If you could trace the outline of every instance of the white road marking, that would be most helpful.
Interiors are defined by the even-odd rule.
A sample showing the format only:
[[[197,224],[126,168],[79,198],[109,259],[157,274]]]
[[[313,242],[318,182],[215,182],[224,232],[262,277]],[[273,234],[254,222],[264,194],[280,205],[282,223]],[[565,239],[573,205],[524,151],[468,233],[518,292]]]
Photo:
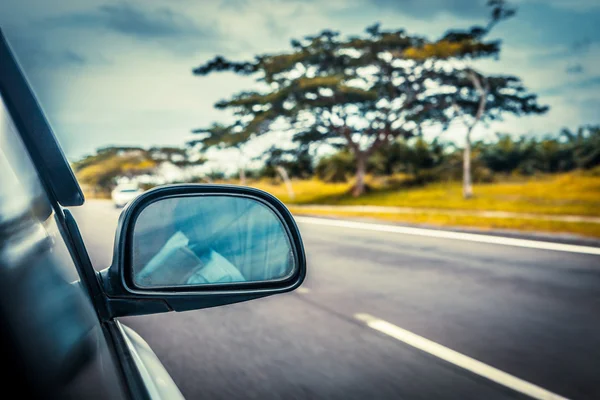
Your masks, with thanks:
[[[300,287],[295,291],[298,293],[305,294],[310,292],[310,289],[304,287]]]
[[[396,233],[411,235],[468,241],[492,244],[530,248],[535,249],[559,251],[595,255],[600,255],[600,247],[583,246],[531,240],[487,235],[420,228],[406,227],[402,226],[368,223],[310,217],[295,216],[295,220],[301,223],[367,230],[374,231]]]
[[[437,357],[455,365],[513,390],[538,400],[566,400],[566,398],[551,392],[538,386],[523,380],[462,354],[392,324],[368,314],[361,313],[355,314],[355,318],[363,322],[371,328],[383,333],[429,354]]]

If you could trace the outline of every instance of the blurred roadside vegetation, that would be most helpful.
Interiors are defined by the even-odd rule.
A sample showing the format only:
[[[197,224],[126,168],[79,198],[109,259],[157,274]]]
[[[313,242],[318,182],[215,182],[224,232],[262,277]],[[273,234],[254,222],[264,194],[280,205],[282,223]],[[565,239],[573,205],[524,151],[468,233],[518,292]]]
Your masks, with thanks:
[[[486,173],[484,178],[474,185],[476,195],[468,200],[464,199],[461,180],[441,178],[423,183],[413,175],[401,173],[390,175],[368,175],[366,180],[370,191],[358,198],[351,195],[352,182],[325,183],[317,178],[307,179],[293,179],[294,198],[290,198],[288,191],[280,180],[263,178],[249,183],[249,185],[270,192],[285,202],[294,214],[301,215],[376,219],[402,223],[487,229],[503,229],[536,232],[571,234],[600,238],[600,166],[588,169],[576,169],[569,172],[548,173],[542,172],[523,174],[515,170],[510,173]],[[350,209],[346,206],[373,206],[390,207],[390,211]],[[501,216],[495,216],[492,212],[506,212]],[[568,220],[572,216],[580,217]],[[329,208],[318,206],[335,206]]]
[[[205,160],[190,161],[186,149],[174,147],[154,147],[147,149],[135,147],[111,146],[98,149],[95,154],[86,156],[71,164],[79,182],[88,197],[103,198],[109,198],[111,191],[121,179],[135,179],[143,175],[151,176],[156,173],[157,167],[165,161],[179,167],[183,167],[201,164]],[[154,186],[150,183],[141,183],[138,185],[144,189],[148,189]]]
[[[498,176],[493,183],[480,183],[475,186],[481,191],[470,201],[463,200],[460,182],[454,181],[442,181],[419,185],[412,185],[412,177],[402,174],[383,177],[368,176],[367,180],[373,189],[361,198],[356,198],[350,195],[351,182],[327,184],[317,179],[292,181],[295,195],[292,200],[283,184],[277,181],[263,179],[250,182],[251,186],[270,192],[289,205],[377,206],[443,210],[498,211],[546,215],[563,215],[600,216],[600,167],[592,170],[557,174],[540,174],[528,177],[516,175]]]
[[[473,180],[477,183],[490,183],[506,179],[507,176],[534,176],[540,174],[551,174],[576,170],[590,170],[600,165],[600,126],[581,127],[575,131],[564,129],[556,135],[534,136],[518,136],[499,132],[494,139],[474,142],[472,158]],[[444,181],[459,181],[462,175],[462,149],[454,144],[436,139],[430,142],[418,137],[411,139],[399,139],[377,150],[367,164],[367,172],[374,177],[400,175],[406,177],[399,182],[399,187],[419,186],[429,183]],[[314,176],[323,182],[332,183],[348,182],[353,177],[355,161],[353,154],[344,149],[322,158],[315,163],[308,154],[302,151],[287,151],[271,149],[265,160],[265,165],[260,171],[250,171],[249,175],[257,178],[266,177],[278,177],[274,167],[278,165],[284,167],[290,177],[304,179]],[[395,179],[387,179],[393,187]],[[361,204],[361,199],[357,197],[356,202]]]
[[[565,129],[554,135],[524,137],[497,133],[495,140],[475,142],[473,148],[473,177],[475,184],[475,196],[468,200],[464,199],[461,180],[462,156],[461,149],[453,144],[436,141],[430,142],[420,139],[397,141],[375,153],[368,165],[367,193],[360,197],[351,196],[353,169],[352,155],[343,150],[320,159],[312,170],[298,168],[307,162],[281,161],[292,177],[294,197],[291,197],[281,179],[276,176],[269,165],[253,174],[257,179],[251,185],[274,194],[288,204],[294,213],[307,215],[372,218],[398,222],[447,226],[475,227],[485,229],[503,229],[576,234],[600,238],[600,223],[587,221],[600,216],[600,127],[592,126],[571,130]],[[310,205],[404,207],[414,209],[404,213],[372,212],[310,208]],[[518,214],[538,214],[540,218],[509,216],[499,218],[481,215],[482,211],[500,211]],[[565,215],[582,217],[580,221],[562,221],[544,218]],[[457,214],[457,210],[469,211],[471,215]]]
[[[261,168],[246,171],[246,184],[273,193],[299,214],[373,218],[411,223],[574,233],[600,238],[600,223],[585,222],[586,218],[600,217],[600,126],[588,126],[573,130],[564,129],[555,135],[525,137],[499,133],[491,140],[475,142],[473,148],[473,174],[475,185],[475,196],[467,201],[463,198],[461,180],[461,149],[452,143],[418,138],[395,141],[377,151],[368,164],[366,180],[367,193],[360,197],[353,197],[354,171],[352,154],[343,149],[318,159],[303,151],[270,148]],[[205,160],[191,161],[187,149],[161,148],[148,149],[114,147],[102,149],[72,165],[88,197],[108,197],[120,176],[131,178],[144,174],[154,174],[160,162],[173,162],[182,167],[199,165]],[[311,209],[309,205],[406,207],[414,210],[404,213]],[[192,181],[239,184],[239,176],[228,176],[222,171],[211,170]],[[539,219],[508,216],[501,218],[480,215],[483,210],[540,215]],[[566,216],[582,216],[581,221],[573,222],[549,220],[544,216]],[[278,170],[281,166],[291,179],[293,198]],[[454,209],[468,211],[470,215],[453,213]],[[145,190],[153,184],[141,184]]]

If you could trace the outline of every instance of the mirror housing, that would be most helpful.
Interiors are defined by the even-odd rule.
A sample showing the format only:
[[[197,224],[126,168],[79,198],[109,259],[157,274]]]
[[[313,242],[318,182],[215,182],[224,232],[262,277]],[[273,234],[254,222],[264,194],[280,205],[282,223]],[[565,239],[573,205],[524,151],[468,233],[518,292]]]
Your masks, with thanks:
[[[124,208],[119,218],[115,239],[113,259],[111,266],[98,274],[106,297],[109,318],[176,311],[183,311],[213,307],[245,301],[294,290],[302,284],[306,274],[306,259],[300,232],[289,210],[275,197],[261,190],[241,186],[225,185],[181,184],[155,188],[140,195]],[[282,228],[280,232],[285,235],[293,264],[291,272],[280,279],[270,279],[251,281],[199,285],[189,284],[151,287],[137,285],[134,276],[133,254],[134,246],[134,230],[141,213],[151,205],[164,200],[183,198],[198,198],[200,202],[209,196],[216,196],[246,199],[268,209]],[[165,215],[163,220],[167,224],[172,222]]]

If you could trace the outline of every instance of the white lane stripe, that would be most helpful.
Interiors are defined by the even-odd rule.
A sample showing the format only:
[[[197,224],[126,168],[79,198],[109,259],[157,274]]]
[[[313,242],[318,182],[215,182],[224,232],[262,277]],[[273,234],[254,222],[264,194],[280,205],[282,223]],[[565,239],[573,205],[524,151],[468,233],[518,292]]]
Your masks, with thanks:
[[[310,289],[304,287],[300,287],[295,291],[298,293],[305,294],[310,292]]]
[[[470,241],[484,243],[539,249],[595,255],[600,255],[600,247],[596,247],[556,243],[514,238],[477,234],[409,227],[390,225],[366,223],[360,222],[309,217],[295,216],[295,220],[301,223],[367,230],[374,231],[396,233],[420,236]]]
[[[408,331],[388,322],[372,316],[368,314],[361,313],[355,314],[355,318],[363,322],[371,328],[383,333],[429,354],[437,357],[464,369],[518,392],[538,400],[566,400],[566,398],[551,392],[538,386],[523,380],[469,357],[434,342]]]

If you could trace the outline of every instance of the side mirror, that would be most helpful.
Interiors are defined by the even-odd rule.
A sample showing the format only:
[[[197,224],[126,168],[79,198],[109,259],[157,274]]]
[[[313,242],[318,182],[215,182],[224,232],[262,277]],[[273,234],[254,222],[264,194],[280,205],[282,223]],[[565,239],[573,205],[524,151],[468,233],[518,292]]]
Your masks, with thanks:
[[[279,200],[265,192],[247,187],[220,185],[172,185],[151,190],[139,196],[124,209],[120,217],[115,240],[115,250],[112,266],[100,273],[103,286],[108,298],[110,317],[197,309],[239,302],[293,290],[301,285],[306,273],[306,262],[301,236],[291,214]]]

